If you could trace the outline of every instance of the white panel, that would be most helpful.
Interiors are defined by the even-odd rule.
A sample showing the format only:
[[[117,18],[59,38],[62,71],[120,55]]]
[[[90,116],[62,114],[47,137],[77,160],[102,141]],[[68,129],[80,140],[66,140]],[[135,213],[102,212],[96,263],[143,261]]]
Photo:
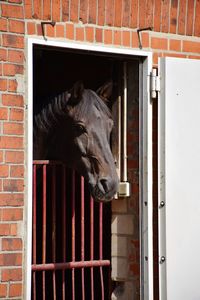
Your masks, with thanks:
[[[160,61],[161,90],[159,103],[159,203],[164,200],[165,206],[159,209],[159,257],[166,256],[166,261],[160,264],[160,300],[200,300],[200,192],[200,85],[199,81],[200,77],[200,61],[185,59],[167,58]]]

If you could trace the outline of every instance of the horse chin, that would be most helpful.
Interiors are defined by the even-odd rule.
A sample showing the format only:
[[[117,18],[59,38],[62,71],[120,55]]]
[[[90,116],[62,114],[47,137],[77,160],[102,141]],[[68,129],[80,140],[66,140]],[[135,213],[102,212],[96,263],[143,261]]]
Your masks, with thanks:
[[[98,202],[109,202],[113,200],[115,193],[112,192],[104,193],[99,189],[98,185],[93,186],[95,187],[90,187],[91,194],[94,200]]]

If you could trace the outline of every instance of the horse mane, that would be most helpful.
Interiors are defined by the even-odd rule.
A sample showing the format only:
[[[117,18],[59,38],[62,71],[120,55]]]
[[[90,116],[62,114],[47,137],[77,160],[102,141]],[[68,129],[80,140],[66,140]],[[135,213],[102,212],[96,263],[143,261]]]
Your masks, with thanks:
[[[34,118],[34,132],[35,134],[38,130],[45,133],[49,132],[50,129],[52,129],[53,125],[57,124],[61,118],[62,117],[64,116],[67,110],[67,109],[66,105],[69,99],[70,95],[67,91],[66,91],[54,97],[48,105],[43,108],[41,112],[37,114]]]

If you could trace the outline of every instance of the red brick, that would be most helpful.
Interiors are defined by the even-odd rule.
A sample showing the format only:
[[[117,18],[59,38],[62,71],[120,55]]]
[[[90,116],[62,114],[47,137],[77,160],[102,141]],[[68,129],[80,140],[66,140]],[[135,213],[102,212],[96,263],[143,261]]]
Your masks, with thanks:
[[[186,21],[186,5],[187,1],[185,0],[183,0],[179,2],[179,9],[178,26],[178,34],[182,34],[184,35],[186,31],[186,25],[185,27]]]
[[[0,148],[3,149],[22,149],[24,145],[23,142],[23,138],[21,137],[16,137],[4,136],[0,136]]]
[[[11,193],[0,193],[0,206],[13,206],[17,207],[19,206],[23,206],[24,202],[24,194],[22,193],[15,193],[17,194]]]
[[[194,7],[194,1],[188,1],[187,14],[187,22],[186,31],[186,35],[190,35],[190,37],[193,33],[193,28],[194,12],[195,12]]]
[[[145,23],[146,7],[146,1],[139,1],[139,28],[143,28],[145,27]]]
[[[177,14],[178,4],[178,0],[174,0],[174,2],[173,0],[171,4],[170,15],[170,33],[176,33],[177,25]]]
[[[15,79],[11,79],[9,80],[8,81],[8,91],[11,92],[16,92],[17,90],[18,83],[17,82]]]
[[[111,26],[115,25],[114,24],[114,2],[115,4],[114,0],[108,0],[110,1],[106,1],[105,6],[106,4],[105,10],[105,14],[106,18],[105,21],[106,25]]]
[[[174,40],[170,40],[169,49],[170,50],[175,51],[179,51],[180,53],[181,49],[181,40],[177,40],[173,39]]]
[[[0,254],[0,266],[15,266],[22,265],[22,255],[19,253],[3,253],[5,254]]]
[[[93,42],[94,40],[94,28],[92,27],[86,27],[85,30],[86,37],[86,41]]]
[[[54,37],[55,35],[55,27],[51,25],[47,24],[45,28],[46,30],[46,35],[50,37]]]
[[[23,49],[24,47],[24,37],[22,36],[20,36],[12,34],[3,34],[3,42],[2,44],[4,47],[19,48]]]
[[[114,26],[119,27],[123,26],[122,25],[122,0],[116,0],[115,3],[115,11],[114,9],[115,13]]]
[[[112,30],[106,29],[104,31],[104,43],[107,44],[112,44],[113,40],[112,42]]]
[[[0,78],[0,90],[2,91],[6,91],[7,89],[7,79],[4,79]]]
[[[162,38],[152,37],[151,40],[151,47],[154,49],[158,49],[167,50],[168,48],[168,40],[164,38]]]
[[[2,238],[2,250],[5,251],[11,251],[22,250],[22,240],[19,238]]]
[[[8,109],[6,108],[0,108],[0,120],[7,120],[8,118]]]
[[[130,0],[125,0],[121,3],[123,3],[122,10],[122,26],[125,27],[129,27],[130,19]],[[111,12],[112,14],[113,10],[111,7]]]
[[[183,54],[173,53],[163,53],[163,57],[175,57],[179,58],[177,57],[182,58],[187,58],[187,55]],[[156,136],[155,139],[154,139],[155,141],[157,136],[155,131],[155,133]]]
[[[9,20],[9,30],[10,32],[19,33],[23,33],[25,32],[25,28],[24,23],[23,21],[11,20]]]
[[[114,42],[113,40],[114,45],[121,45],[121,31],[117,30],[114,31],[114,37],[113,35]]]
[[[9,0],[10,4],[11,3],[21,4],[23,0]]]
[[[3,182],[3,190],[6,192],[20,192],[24,191],[24,180],[20,179],[4,179]]]
[[[72,39],[73,41],[74,37],[74,25],[72,24],[66,24],[66,38],[68,39]]]
[[[0,152],[0,163],[3,162],[3,153],[5,152],[1,151]]]
[[[8,163],[18,164],[19,163],[24,163],[24,152],[20,151],[6,151],[5,156],[5,162]]]
[[[153,66],[157,66],[158,64],[158,58],[162,56],[162,54],[160,53],[154,52],[153,55]]]
[[[0,165],[0,173],[1,175],[0,176],[3,177],[8,177],[9,173],[9,166],[7,165]]]
[[[23,135],[24,131],[24,129],[23,124],[18,123],[8,122],[7,124],[7,122],[3,124],[3,132],[4,134],[13,135]]]
[[[130,269],[131,275],[138,276],[140,273],[140,267],[139,263],[131,263],[130,265]]]
[[[60,15],[60,11],[61,1],[59,0],[56,0],[52,1],[52,20],[58,22],[60,22],[61,18]]]
[[[139,44],[138,43],[138,36],[136,32],[132,32],[132,47],[134,48],[138,48]]]
[[[123,31],[122,34],[122,42],[123,46],[130,47],[130,32],[128,31]]]
[[[2,278],[2,282],[13,281],[21,281],[22,279],[22,268],[16,268],[14,269],[2,269],[1,274],[2,272],[1,280]]]
[[[10,111],[10,118],[8,118],[12,121],[23,121],[24,119],[24,113],[23,109],[11,108]]]
[[[97,2],[93,0],[89,0],[89,19],[88,23],[96,24],[97,15],[96,10],[97,12]]]
[[[24,0],[24,10],[25,18],[27,19],[31,19],[32,17],[32,1],[30,0]]]
[[[96,28],[95,36],[96,42],[101,42],[99,43],[103,42],[103,33],[102,29],[98,28]]]
[[[33,16],[31,16],[35,19],[41,19],[42,17],[42,1],[40,0],[35,0],[31,3],[33,3]]]
[[[98,25],[104,25],[105,19],[105,1],[103,0],[98,0],[98,19],[97,21]]]
[[[70,11],[70,20],[74,22],[77,22],[78,20],[78,7],[79,1],[77,0],[73,0],[72,2],[71,0]]]
[[[6,33],[7,29],[7,19],[5,19],[1,18],[0,21],[0,32],[1,32],[5,31]]]
[[[84,23],[88,23],[88,8],[89,10],[88,0],[81,0],[80,3],[79,16],[79,20],[83,22]]]
[[[131,0],[131,5],[130,20],[130,27],[133,28],[137,28],[138,26],[138,12],[137,14],[138,10],[138,0]]]
[[[149,47],[149,33],[147,32],[142,32],[141,35],[142,47],[145,48]]]
[[[145,26],[148,27],[153,27],[154,20],[153,19],[153,12],[154,14],[153,10],[154,6],[152,0],[148,0],[147,2],[146,0],[145,13]]]
[[[2,63],[0,63],[0,76],[2,76],[3,72],[2,73],[3,66],[2,68]]]
[[[56,25],[56,29],[55,27],[56,33],[56,37],[64,37],[64,25]]]
[[[76,30],[76,40],[80,41],[84,41],[84,28],[80,27],[77,27]]]
[[[17,225],[15,224],[0,224],[0,236],[16,236],[17,234]]]
[[[47,20],[51,20],[51,0],[43,0],[43,19]]]
[[[23,11],[23,7],[21,6],[14,5],[8,4],[10,5],[6,4],[2,4],[1,6],[2,14],[1,12],[2,17],[13,18],[19,19],[23,19],[24,16]]]
[[[28,22],[27,25],[27,32],[29,35],[33,35],[36,34],[36,29],[35,22]]]
[[[37,35],[43,36],[41,35],[43,35],[42,30],[41,24],[37,24],[36,29],[37,27]]]
[[[16,177],[20,178],[19,177],[23,178],[24,176],[24,166],[11,166],[10,169],[10,176],[12,177]]]
[[[187,41],[183,41],[183,52],[189,52],[196,53],[200,53],[200,43],[198,42]]]
[[[161,26],[162,24],[161,31],[164,32],[169,32],[169,14],[170,0],[166,0],[162,2],[162,19]]]
[[[3,66],[3,71],[5,76],[15,76],[17,74],[23,74],[24,70],[23,66],[21,65],[13,64],[5,63]]]
[[[24,52],[20,50],[8,50],[8,61],[11,62],[22,64],[24,61]]]
[[[65,0],[67,1],[62,1],[62,21],[65,22],[69,20],[69,0]]]
[[[6,106],[10,106],[23,107],[24,103],[24,101],[23,96],[19,95],[9,94],[5,94],[3,95],[2,96],[2,104]]]
[[[7,295],[7,284],[0,284],[0,298],[6,297]]]
[[[6,61],[7,59],[7,50],[5,49],[0,49],[0,61]]]
[[[10,284],[9,287],[9,296],[12,297],[18,297],[22,296],[22,284],[20,283],[12,283],[14,284]]]

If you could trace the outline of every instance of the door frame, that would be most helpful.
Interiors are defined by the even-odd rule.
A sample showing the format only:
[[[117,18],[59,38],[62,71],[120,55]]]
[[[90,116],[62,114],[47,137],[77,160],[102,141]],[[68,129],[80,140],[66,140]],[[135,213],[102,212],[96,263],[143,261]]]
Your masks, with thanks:
[[[152,205],[152,107],[150,97],[150,75],[152,68],[152,53],[140,50],[134,50],[126,48],[113,47],[109,47],[102,45],[95,45],[87,43],[81,43],[64,41],[50,40],[46,41],[40,38],[27,38],[26,43],[26,55],[27,59],[26,68],[26,75],[27,79],[26,86],[26,108],[26,127],[27,129],[25,134],[26,138],[26,187],[26,208],[25,216],[26,220],[25,253],[25,270],[24,295],[27,300],[31,299],[31,268],[32,246],[32,163],[33,143],[32,139],[33,125],[33,49],[34,45],[39,45],[78,50],[108,53],[110,55],[114,54],[136,56],[141,59],[139,70],[139,98],[140,106],[139,110],[140,126],[140,140],[139,145],[140,157],[139,166],[141,171],[139,176],[140,188],[140,239],[140,285],[141,299],[153,300],[153,256]]]

